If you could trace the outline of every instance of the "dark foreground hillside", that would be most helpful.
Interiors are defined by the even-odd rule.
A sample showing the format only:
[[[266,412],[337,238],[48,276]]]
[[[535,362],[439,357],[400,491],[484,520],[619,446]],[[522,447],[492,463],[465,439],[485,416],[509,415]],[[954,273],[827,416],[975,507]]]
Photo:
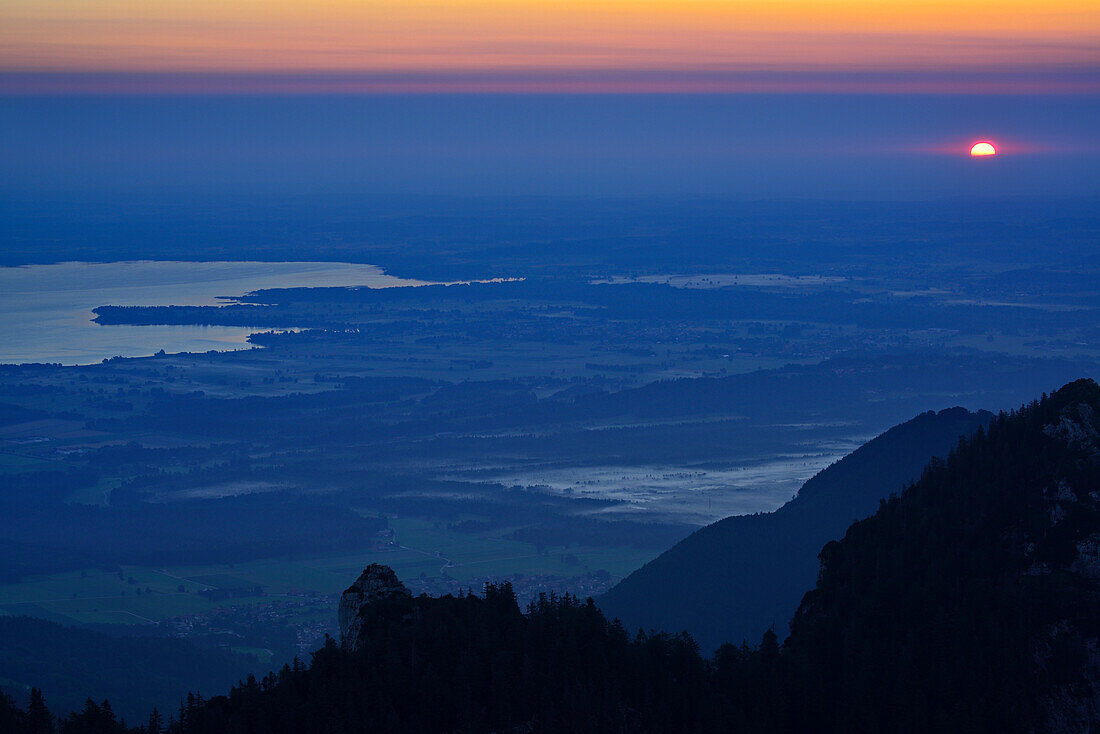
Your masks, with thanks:
[[[983,410],[974,414],[961,407],[922,414],[889,430],[807,480],[795,498],[772,513],[732,516],[698,530],[629,576],[597,600],[601,609],[610,617],[619,618],[627,629],[687,629],[708,653],[725,641],[757,640],[768,627],[785,637],[789,620],[806,590],[814,585],[818,570],[818,555],[824,543],[841,538],[851,522],[872,515],[881,500],[916,480],[932,456],[945,457],[961,438],[988,424],[994,415]]]
[[[793,621],[785,657],[791,677],[787,685],[799,694],[796,723],[829,722],[834,731],[869,730],[923,732],[959,729],[1089,731],[1100,725],[1100,388],[1091,380],[1078,381],[975,434],[945,462],[933,462],[915,486],[887,503],[874,516],[851,527],[842,541],[824,547],[818,587],[807,595]]]
[[[287,669],[209,700],[191,696],[167,728],[177,734],[268,732],[988,732],[1088,732],[1100,722],[1100,387],[1083,379],[1013,414],[1000,416],[942,461],[932,462],[917,483],[824,548],[818,586],[804,597],[784,646],[768,631],[756,648],[723,645],[712,660],[702,658],[690,637],[658,634],[631,638],[618,623],[608,622],[594,604],[570,598],[543,599],[522,615],[508,586],[486,588],[483,596],[413,598],[387,567],[369,567],[340,603],[344,646],[332,642],[315,654],[310,668]],[[62,732],[117,732],[121,728],[95,706],[60,726]],[[0,704],[0,724],[15,732],[32,731],[28,715]]]

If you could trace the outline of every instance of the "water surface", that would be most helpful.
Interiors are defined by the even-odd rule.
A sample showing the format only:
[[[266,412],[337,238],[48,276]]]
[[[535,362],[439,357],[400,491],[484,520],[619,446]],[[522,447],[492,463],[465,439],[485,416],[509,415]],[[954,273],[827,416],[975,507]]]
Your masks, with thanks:
[[[59,363],[67,365],[94,363],[115,356],[147,356],[163,350],[169,353],[251,348],[246,338],[257,329],[241,327],[173,325],[159,326],[101,325],[93,322],[92,309],[102,305],[214,305],[257,289],[286,287],[353,286],[386,287],[421,285],[425,282],[394,277],[371,265],[324,262],[214,262],[132,261],[104,263],[73,262],[0,268],[0,363]]]

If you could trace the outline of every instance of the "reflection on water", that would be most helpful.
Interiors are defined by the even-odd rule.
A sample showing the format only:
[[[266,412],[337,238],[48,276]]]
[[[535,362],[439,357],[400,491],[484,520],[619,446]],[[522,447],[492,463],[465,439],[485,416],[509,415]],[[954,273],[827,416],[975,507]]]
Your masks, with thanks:
[[[860,446],[869,437],[854,436],[825,442],[806,453],[774,455],[749,463],[723,468],[652,466],[593,466],[561,467],[478,474],[476,480],[497,482],[506,486],[524,486],[530,489],[568,497],[615,500],[621,503],[598,512],[631,519],[666,520],[704,525],[729,516],[773,511],[790,500],[807,479]],[[461,473],[442,478],[463,480]]]
[[[106,263],[67,263],[0,268],[0,363],[52,362],[69,365],[93,363],[112,356],[149,356],[162,349],[169,353],[249,348],[246,337],[255,330],[246,327],[194,326],[104,326],[92,322],[92,308],[103,305],[217,305],[219,297],[232,297],[263,288],[333,286],[385,287],[423,285],[422,281],[406,280],[385,274],[372,265],[314,262],[198,262],[138,261]]]

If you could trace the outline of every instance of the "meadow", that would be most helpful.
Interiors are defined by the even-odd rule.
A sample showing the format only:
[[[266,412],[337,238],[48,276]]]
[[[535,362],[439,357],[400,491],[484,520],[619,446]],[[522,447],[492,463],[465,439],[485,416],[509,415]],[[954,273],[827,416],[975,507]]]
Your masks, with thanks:
[[[612,577],[622,577],[656,555],[655,551],[625,547],[611,548],[572,546],[544,547],[491,535],[473,535],[446,529],[438,520],[391,519],[398,545],[391,548],[366,550],[358,553],[259,559],[242,563],[167,567],[123,566],[118,572],[90,569],[29,578],[18,583],[0,585],[0,614],[40,616],[54,621],[83,624],[149,624],[180,616],[205,614],[218,609],[253,607],[257,610],[273,603],[324,596],[318,603],[330,607],[335,621],[334,599],[372,562],[389,565],[415,589],[419,581],[448,578],[460,584],[473,584],[489,576],[577,575],[587,569],[607,571]],[[210,599],[199,592],[217,590],[234,591],[232,598]],[[311,620],[316,614],[315,605],[303,606],[299,616]],[[263,594],[243,593],[260,586]]]

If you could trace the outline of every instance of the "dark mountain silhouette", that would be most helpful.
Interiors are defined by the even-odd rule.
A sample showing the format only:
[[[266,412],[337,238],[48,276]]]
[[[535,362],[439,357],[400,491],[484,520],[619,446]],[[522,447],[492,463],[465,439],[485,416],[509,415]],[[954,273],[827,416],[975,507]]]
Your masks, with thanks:
[[[992,419],[992,413],[954,408],[923,414],[889,430],[806,481],[796,497],[773,513],[729,517],[699,530],[629,576],[599,599],[599,606],[609,617],[621,619],[626,629],[688,630],[707,652],[728,641],[756,640],[770,626],[782,637],[803,593],[813,585],[818,571],[818,554],[825,543],[840,538],[853,521],[872,515],[882,499],[912,483],[933,456],[946,456],[962,436],[969,435]]]
[[[1100,387],[1091,380],[1079,380],[1011,415],[1002,415],[959,446],[946,461],[932,462],[915,485],[822,550],[819,582],[800,604],[784,654],[789,690],[797,695],[795,730],[824,732],[865,731],[921,732],[978,731],[1089,732],[1100,726]]]

